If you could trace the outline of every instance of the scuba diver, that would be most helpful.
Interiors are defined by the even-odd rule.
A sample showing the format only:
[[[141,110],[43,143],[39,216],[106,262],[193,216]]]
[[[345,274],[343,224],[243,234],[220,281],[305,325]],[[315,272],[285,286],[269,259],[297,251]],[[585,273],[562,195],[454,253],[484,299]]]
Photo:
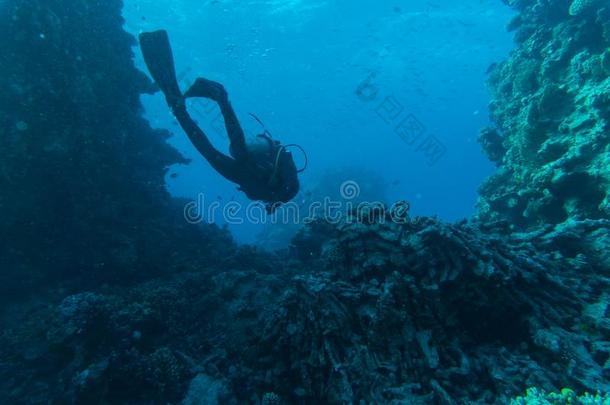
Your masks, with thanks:
[[[295,146],[303,150],[297,145],[284,145],[273,139],[268,131],[256,136],[255,141],[247,143],[238,119],[229,101],[227,93],[222,84],[199,77],[186,93],[182,94],[177,81],[173,55],[167,32],[163,30],[140,34],[139,39],[145,62],[153,78],[164,95],[171,110],[194,146],[217,172],[230,181],[237,184],[239,190],[244,192],[249,199],[264,202],[269,215],[279,206],[295,197],[299,190],[298,174],[304,170],[297,169],[288,147]],[[223,154],[215,148],[187,111],[185,100],[192,97],[199,97],[211,99],[218,104],[224,120],[226,130],[230,140],[230,156]],[[251,115],[260,123],[256,116]]]

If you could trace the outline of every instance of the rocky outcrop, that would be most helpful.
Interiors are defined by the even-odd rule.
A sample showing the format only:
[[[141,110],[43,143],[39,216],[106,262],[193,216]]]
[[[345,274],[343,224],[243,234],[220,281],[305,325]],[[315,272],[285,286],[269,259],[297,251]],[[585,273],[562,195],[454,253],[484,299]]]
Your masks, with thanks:
[[[487,222],[505,218],[518,229],[531,229],[548,224],[561,224],[573,220],[610,218],[610,71],[608,67],[610,48],[610,4],[605,1],[588,1],[582,0],[549,2],[540,0],[530,1],[508,1],[520,12],[509,27],[515,30],[518,47],[507,61],[497,66],[491,74],[489,82],[493,97],[491,105],[492,116],[497,128],[485,130],[482,134],[482,144],[492,160],[499,163],[499,170],[481,188],[478,217]]]

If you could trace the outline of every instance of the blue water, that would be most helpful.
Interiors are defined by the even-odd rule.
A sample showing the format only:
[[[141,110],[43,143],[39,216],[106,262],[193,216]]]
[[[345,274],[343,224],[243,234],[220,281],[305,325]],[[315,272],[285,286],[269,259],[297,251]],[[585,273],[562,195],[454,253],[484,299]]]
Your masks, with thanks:
[[[477,186],[493,171],[493,166],[483,155],[476,140],[479,130],[488,124],[489,95],[485,86],[486,72],[489,65],[505,58],[513,46],[511,35],[504,30],[513,13],[498,1],[369,1],[323,0],[211,1],[179,0],[164,3],[157,0],[126,0],[124,12],[127,30],[133,34],[162,28],[168,30],[174,49],[178,74],[184,88],[197,76],[223,82],[247,133],[260,133],[258,125],[247,116],[250,111],[256,113],[274,135],[286,143],[300,143],[309,153],[310,168],[302,177],[302,188],[306,191],[327,169],[351,166],[363,167],[382,176],[388,188],[387,200],[410,200],[413,215],[436,215],[447,220],[459,219],[474,213]],[[171,168],[167,181],[171,194],[192,199],[201,194],[212,200],[248,202],[243,194],[212,170],[194,149],[169,112],[162,95],[143,97],[147,117],[155,127],[168,129],[174,134],[170,142],[192,161],[189,165]],[[445,151],[434,164],[416,144],[410,145],[397,134],[396,129],[407,118],[417,120],[425,130],[424,137],[433,137]],[[226,151],[228,143],[224,130],[219,130],[218,111],[205,105],[194,105],[196,119],[218,147]],[[263,225],[245,224],[229,226],[239,242],[254,242]],[[359,86],[370,77],[376,90],[376,99],[368,101],[357,95]],[[136,48],[137,64],[144,71],[140,53]]]

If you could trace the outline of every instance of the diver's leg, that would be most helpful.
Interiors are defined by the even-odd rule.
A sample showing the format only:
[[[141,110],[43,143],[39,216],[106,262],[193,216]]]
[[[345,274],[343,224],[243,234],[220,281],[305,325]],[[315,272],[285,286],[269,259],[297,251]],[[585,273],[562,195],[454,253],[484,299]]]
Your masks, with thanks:
[[[235,113],[229,101],[227,92],[221,84],[202,78],[198,78],[195,82],[185,94],[185,97],[201,97],[208,98],[217,102],[222,113],[225,124],[226,130],[230,140],[230,152],[233,157],[238,160],[243,160],[247,158],[248,152],[246,147],[245,136],[243,130]]]
[[[224,100],[226,101],[219,102],[219,106],[224,119],[225,125],[230,141],[230,153],[235,159],[244,160],[248,158],[248,151],[246,145],[245,136],[238,119],[228,99]]]
[[[217,172],[227,179],[237,184],[242,184],[246,173],[244,173],[244,166],[234,159],[222,153],[215,148],[204,133],[189,115],[183,102],[172,107],[172,111],[193,145],[199,152],[210,164]]]
[[[143,33],[139,35],[139,39],[145,62],[153,78],[160,88],[166,97],[168,104],[172,107],[182,99],[182,95],[177,81],[173,56],[171,47],[166,30],[154,31],[156,32]]]
[[[192,119],[188,113],[185,103],[176,78],[174,60],[168,36],[166,31],[156,31],[149,33],[143,33],[139,37],[142,50],[146,64],[153,78],[159,86],[175,116],[194,146],[218,173],[234,183],[241,184],[244,177],[243,166],[234,159],[221,153],[214,147],[205,134]]]

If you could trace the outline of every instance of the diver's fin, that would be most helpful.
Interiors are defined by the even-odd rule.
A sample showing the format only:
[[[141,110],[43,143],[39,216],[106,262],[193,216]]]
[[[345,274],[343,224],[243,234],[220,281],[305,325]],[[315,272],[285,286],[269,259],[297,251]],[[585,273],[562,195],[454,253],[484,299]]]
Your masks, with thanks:
[[[219,83],[206,79],[202,78],[198,78],[188,90],[184,94],[185,98],[191,98],[195,97],[208,98],[216,101],[220,101],[228,96],[223,86]]]
[[[139,35],[140,44],[145,62],[153,78],[160,88],[168,100],[176,100],[183,97],[177,81],[173,55],[167,32],[163,30],[154,32],[144,33]]]

